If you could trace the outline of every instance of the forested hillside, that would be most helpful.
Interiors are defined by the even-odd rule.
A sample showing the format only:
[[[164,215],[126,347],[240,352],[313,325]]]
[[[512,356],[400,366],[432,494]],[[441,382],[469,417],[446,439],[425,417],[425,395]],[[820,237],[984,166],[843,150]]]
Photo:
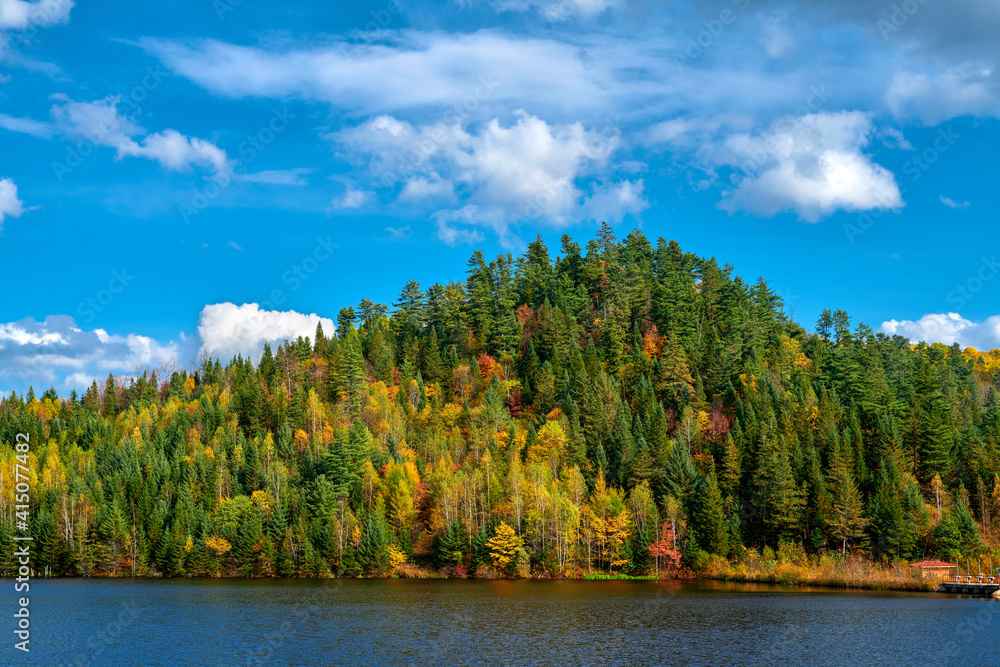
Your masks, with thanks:
[[[674,241],[652,244],[638,231],[619,242],[607,226],[583,249],[566,235],[557,254],[537,239],[522,257],[472,255],[463,278],[426,287],[410,282],[391,306],[366,301],[338,312],[338,330],[265,350],[259,362],[204,360],[197,369],[94,384],[83,396],[13,395],[0,402],[0,570],[13,573],[15,434],[30,433],[33,504],[29,520],[35,569],[50,574],[324,576],[443,570],[450,575],[652,573],[671,563],[674,547],[694,569],[712,554],[740,560],[748,549],[794,543],[811,552],[823,549],[869,554],[874,560],[979,554],[989,547],[1000,522],[1000,350],[986,353],[876,334],[841,311],[825,312],[812,333],[790,319],[766,281],[745,282],[729,267],[682,251]]]

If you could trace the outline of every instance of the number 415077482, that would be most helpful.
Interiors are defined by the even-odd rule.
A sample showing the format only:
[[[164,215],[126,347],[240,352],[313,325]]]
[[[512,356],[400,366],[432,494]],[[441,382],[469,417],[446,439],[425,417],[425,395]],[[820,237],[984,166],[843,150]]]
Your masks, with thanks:
[[[15,500],[17,504],[16,509],[17,509],[16,516],[19,521],[27,521],[27,511],[29,508],[29,470],[27,466],[29,459],[29,453],[30,446],[27,441],[29,436],[22,434],[18,434],[17,439],[25,438],[25,442],[17,442],[15,447],[18,453],[16,456],[18,463],[15,463],[14,469],[16,485],[16,493]]]

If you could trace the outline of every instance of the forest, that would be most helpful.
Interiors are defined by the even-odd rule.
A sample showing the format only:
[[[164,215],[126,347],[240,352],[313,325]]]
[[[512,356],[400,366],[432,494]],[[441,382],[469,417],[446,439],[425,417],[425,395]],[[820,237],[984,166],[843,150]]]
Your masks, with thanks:
[[[993,552],[1000,527],[1000,352],[922,343],[874,332],[842,310],[824,311],[812,331],[795,322],[764,278],[748,283],[727,266],[634,231],[621,240],[604,224],[585,248],[565,235],[556,254],[538,237],[521,256],[472,254],[462,278],[425,287],[409,281],[393,303],[330,304],[338,329],[264,348],[259,358],[202,359],[191,368],[143,369],[62,397],[53,389],[4,397],[0,408],[0,574],[15,573],[17,433],[29,434],[32,566],[42,576],[227,576],[272,577],[385,576],[569,577],[693,572],[720,558],[735,563],[763,550],[855,555],[886,564],[931,557],[958,559]]]

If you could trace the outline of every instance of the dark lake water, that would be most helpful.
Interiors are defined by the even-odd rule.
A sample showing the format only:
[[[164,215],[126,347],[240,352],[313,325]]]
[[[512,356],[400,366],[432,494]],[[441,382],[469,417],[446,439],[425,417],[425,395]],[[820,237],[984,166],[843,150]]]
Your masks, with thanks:
[[[927,594],[878,594],[717,583],[530,581],[382,581],[120,580],[36,580],[31,583],[31,653],[14,650],[13,620],[8,612],[0,663],[6,665],[459,665],[1000,665],[1000,602]],[[12,582],[5,580],[8,610],[16,609]]]

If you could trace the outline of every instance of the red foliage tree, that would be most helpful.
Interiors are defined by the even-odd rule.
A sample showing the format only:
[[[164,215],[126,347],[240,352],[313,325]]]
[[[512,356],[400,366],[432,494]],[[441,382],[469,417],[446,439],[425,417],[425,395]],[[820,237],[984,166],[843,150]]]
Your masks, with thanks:
[[[661,531],[661,537],[650,544],[648,548],[650,554],[654,559],[656,566],[656,573],[658,577],[660,560],[663,559],[665,568],[671,570],[676,569],[680,563],[681,555],[680,551],[676,549],[675,540],[675,532],[671,521],[666,521],[662,524]]]

